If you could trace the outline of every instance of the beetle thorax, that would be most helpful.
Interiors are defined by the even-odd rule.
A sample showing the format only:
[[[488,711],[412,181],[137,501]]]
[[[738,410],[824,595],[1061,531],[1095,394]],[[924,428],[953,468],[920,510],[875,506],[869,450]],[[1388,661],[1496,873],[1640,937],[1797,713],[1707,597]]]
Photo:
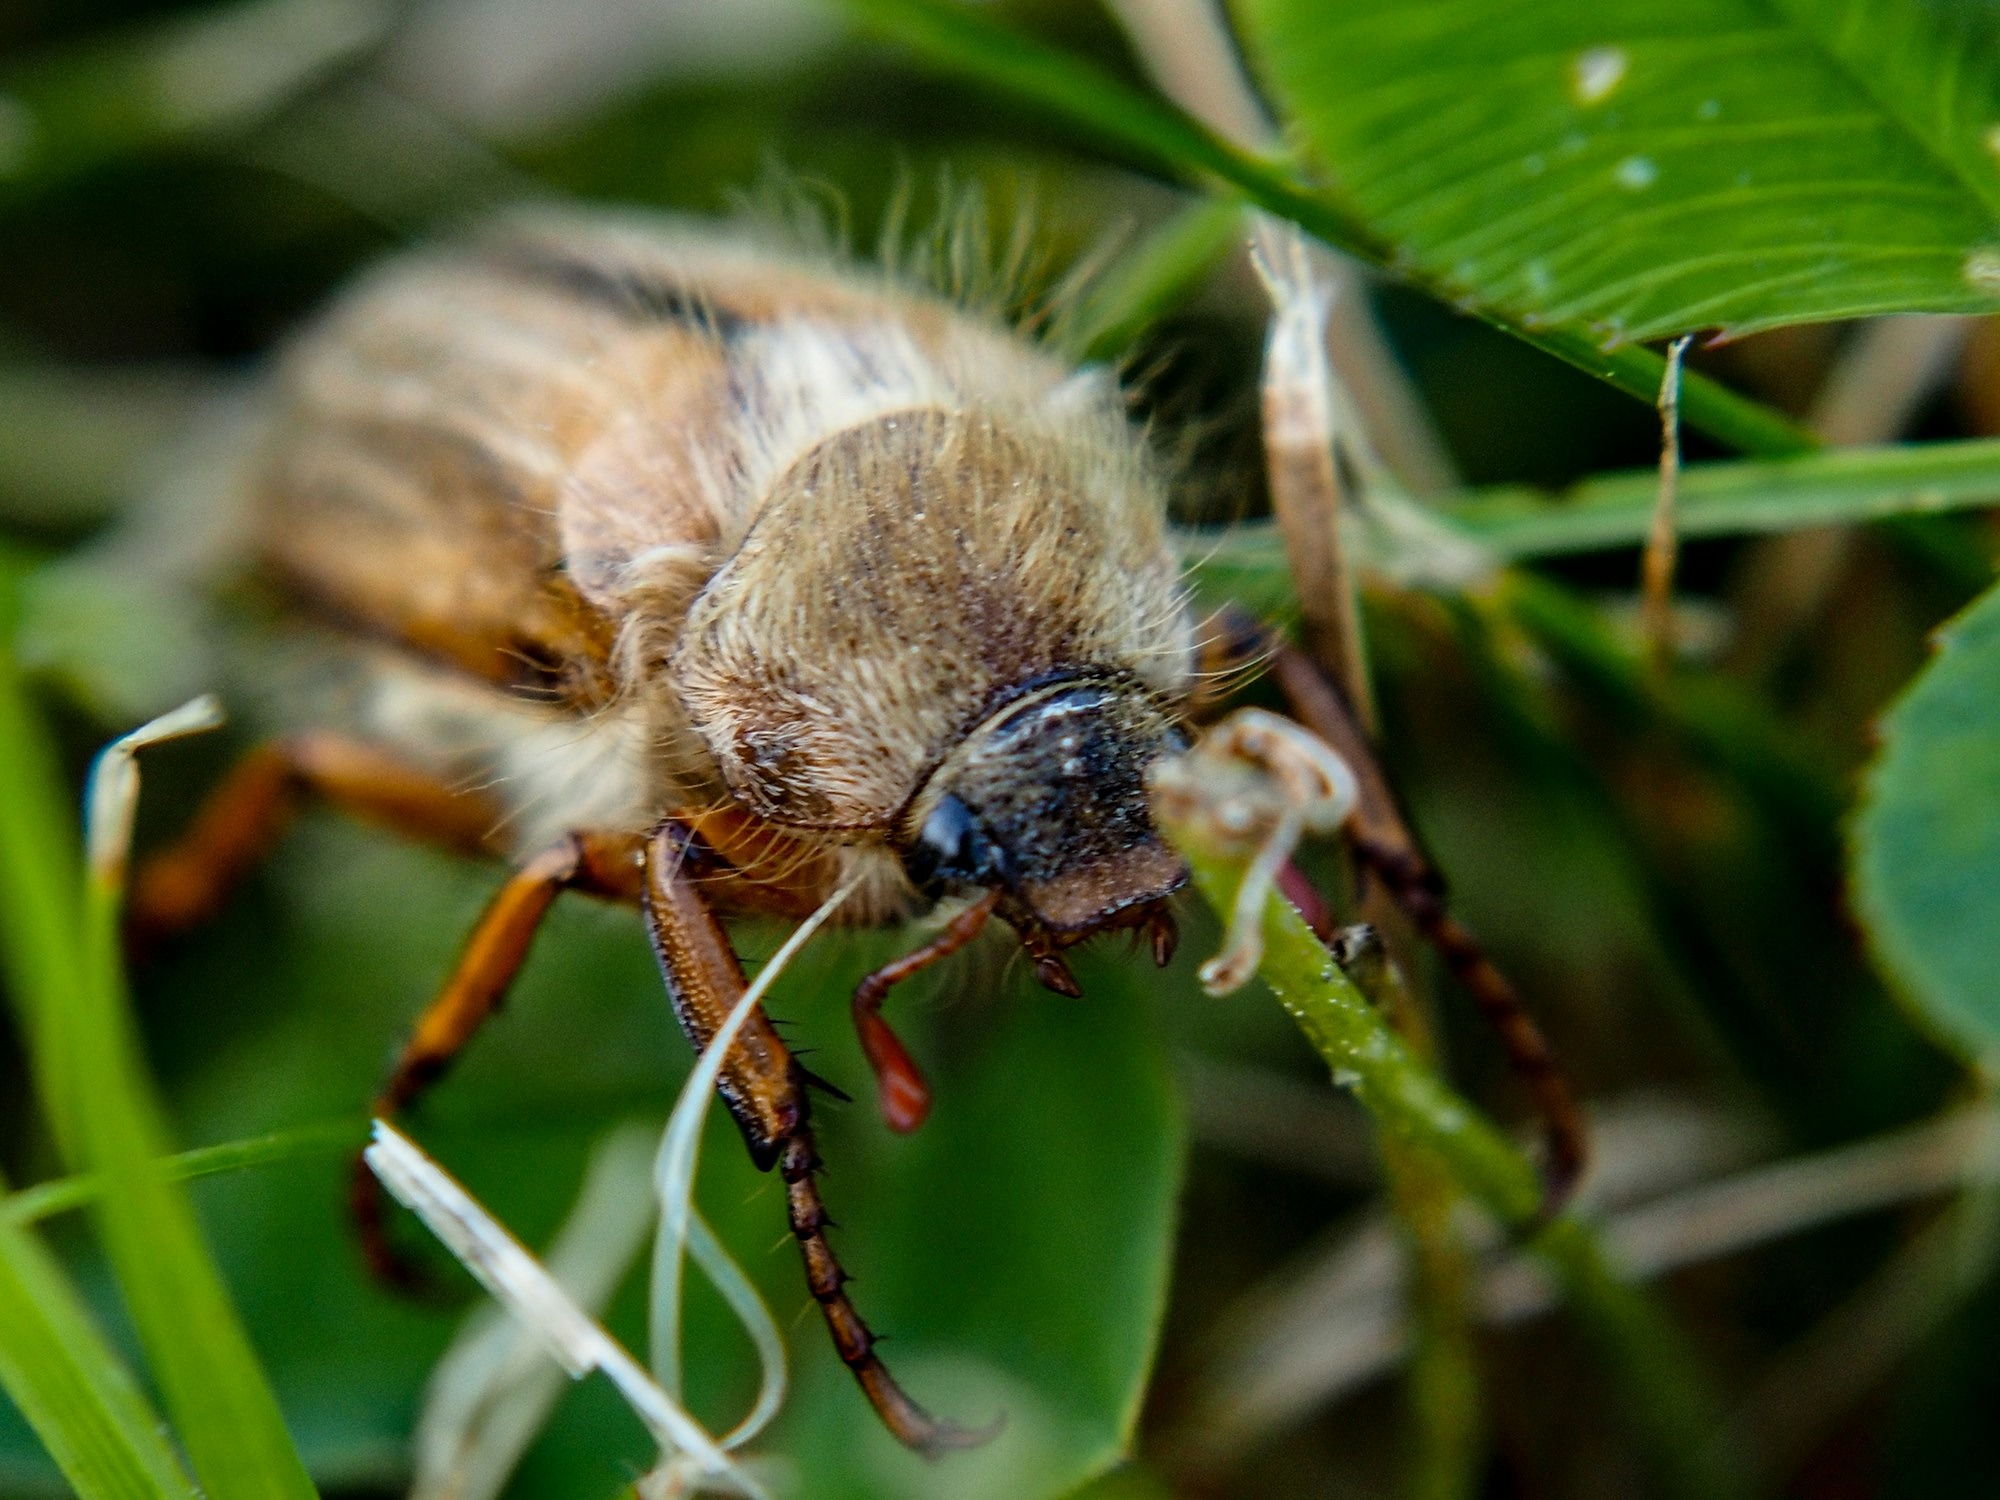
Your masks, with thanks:
[[[705,742],[730,793],[761,818],[860,842],[889,838],[926,780],[970,732],[1015,698],[1067,673],[1119,678],[1169,706],[1185,691],[1192,645],[1176,567],[1166,542],[1157,482],[1123,423],[1011,424],[987,413],[920,408],[896,412],[829,436],[780,476],[760,504],[742,544],[694,602],[669,669],[691,725]]]

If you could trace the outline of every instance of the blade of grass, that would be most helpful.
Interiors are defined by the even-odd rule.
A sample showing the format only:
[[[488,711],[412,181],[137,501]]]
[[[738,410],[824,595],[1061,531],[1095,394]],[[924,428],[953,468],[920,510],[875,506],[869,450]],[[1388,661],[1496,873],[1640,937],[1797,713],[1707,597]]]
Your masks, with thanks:
[[[574,1380],[594,1371],[604,1374],[661,1447],[663,1463],[687,1458],[695,1475],[760,1499],[766,1494],[622,1345],[586,1314],[533,1256],[447,1173],[391,1125],[377,1119],[365,1160],[391,1194],[413,1212],[507,1311],[525,1325]]]
[[[1392,248],[1321,191],[1297,180],[1285,166],[1265,160],[1228,143],[1176,108],[1070,55],[1022,37],[957,6],[934,0],[846,0],[860,20],[938,66],[1052,112],[1093,136],[1180,175],[1219,179],[1270,212],[1296,223],[1326,243],[1410,281]],[[1743,451],[1773,455],[1809,451],[1817,440],[1786,417],[1705,378],[1691,375],[1683,385],[1682,412],[1685,422]],[[1489,308],[1471,306],[1468,313],[1651,404],[1659,388],[1664,364],[1661,356],[1638,344],[1607,349],[1581,330],[1526,327]],[[1462,300],[1427,286],[1433,294],[1462,307]]]
[[[1772,534],[1819,526],[1873,522],[1896,528],[1896,541],[1948,576],[1978,588],[1991,578],[1990,560],[1973,576],[1961,538],[1933,539],[1930,533],[1950,513],[2000,506],[2000,439],[1985,439],[1830,450],[1786,458],[1734,460],[1687,465],[1679,471],[1675,527],[1682,538]],[[1658,491],[1658,471],[1646,469],[1596,475],[1558,494],[1516,486],[1497,487],[1441,497],[1421,514],[1441,542],[1481,552],[1494,564],[1642,545]],[[1257,522],[1183,536],[1184,555],[1204,592],[1285,609],[1288,588],[1282,546],[1274,524]],[[1382,555],[1371,528],[1362,527],[1357,542],[1369,564],[1401,577],[1407,558]],[[1399,503],[1375,496],[1383,519],[1400,520]],[[1410,547],[1408,528],[1397,528],[1394,539],[1399,548]],[[1444,567],[1428,574],[1445,577],[1463,568]]]
[[[1682,538],[1780,533],[1810,527],[1933,514],[2000,504],[2000,438],[1831,450],[1795,458],[1695,464],[1680,469],[1675,528]],[[1647,517],[1657,495],[1658,475],[1650,470],[1594,476],[1557,496],[1516,488],[1476,491],[1443,503],[1442,513],[1503,558],[1517,559],[1632,546],[1643,541]]]
[[[115,743],[99,756],[89,787],[88,863],[79,926],[80,951],[70,1004],[49,1055],[66,1071],[59,1094],[71,1100],[79,1148],[76,1164],[99,1175],[105,1188],[96,1206],[96,1223],[145,1352],[203,1488],[215,1500],[249,1497],[310,1497],[315,1493],[203,1237],[190,1201],[165,1162],[168,1130],[144,1065],[124,983],[120,921],[125,858],[138,783],[135,755],[140,746],[220,722],[213,703],[197,703]]]
[[[59,1039],[54,1022],[72,1004],[78,981],[79,927],[75,901],[82,879],[77,846],[63,814],[68,802],[48,735],[28,704],[11,647],[15,616],[14,574],[9,570],[0,589],[0,915],[0,969],[4,969],[7,992],[28,1041],[42,1108],[65,1159],[75,1160],[77,1144],[74,1113],[64,1082],[67,1073],[55,1051]]]
[[[167,1172],[175,1181],[186,1181],[317,1155],[330,1155],[350,1151],[354,1141],[364,1133],[365,1121],[357,1120],[304,1127],[179,1152],[163,1160]],[[23,1226],[89,1206],[102,1195],[102,1181],[94,1175],[67,1177],[23,1188],[0,1200],[0,1222]]]
[[[77,1291],[40,1240],[5,1212],[0,1212],[0,1383],[48,1451],[73,1491],[84,1500],[153,1500],[157,1497],[192,1497],[196,1491],[137,1384],[96,1327]],[[13,1204],[12,1197],[0,1198],[0,1211]]]
[[[106,1188],[98,1216],[122,1289],[197,1474],[210,1496],[311,1496],[313,1492],[195,1227],[191,1208],[158,1159],[165,1132],[142,1068],[123,995],[115,891],[85,887],[75,840],[57,810],[68,804],[48,734],[29,705],[11,649],[0,641],[0,897],[7,917],[0,955],[28,1030],[36,1081],[60,1149],[73,1166],[97,1173]],[[12,616],[9,590],[0,615]]]

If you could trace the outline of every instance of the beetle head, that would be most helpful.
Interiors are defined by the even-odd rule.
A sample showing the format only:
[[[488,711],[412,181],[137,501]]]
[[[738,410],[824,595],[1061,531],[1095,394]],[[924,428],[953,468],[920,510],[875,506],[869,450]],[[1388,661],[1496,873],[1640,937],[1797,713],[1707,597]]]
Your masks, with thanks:
[[[1148,692],[1123,678],[1068,675],[1015,699],[973,730],[927,781],[908,813],[902,859],[913,881],[926,892],[995,887],[1003,892],[1000,913],[1019,930],[1032,951],[1052,951],[1105,928],[1132,925],[1187,880],[1184,863],[1160,837],[1149,812],[1145,779],[1148,768],[1162,756],[1185,748],[1185,737]]]

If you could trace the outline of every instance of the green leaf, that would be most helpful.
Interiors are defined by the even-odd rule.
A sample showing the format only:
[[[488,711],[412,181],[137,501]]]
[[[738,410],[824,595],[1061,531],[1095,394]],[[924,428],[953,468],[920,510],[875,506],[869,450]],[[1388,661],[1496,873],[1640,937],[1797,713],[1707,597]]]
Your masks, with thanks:
[[[1988,1063],[2000,1055],[2000,587],[1984,595],[1940,632],[1939,652],[1887,714],[1882,729],[1883,749],[1870,771],[1853,835],[1852,872],[1859,909],[1878,961],[1928,1026],[1963,1054]]]
[[[1244,14],[1261,70],[1331,171],[1342,198],[1409,266],[1470,303],[1531,327],[1583,328],[1614,342],[1717,326],[1739,331],[1790,322],[1909,310],[1981,312],[2000,306],[2000,58],[1991,8],[1885,0],[1553,0],[1527,7],[1484,0],[1247,0]]]
[[[83,1500],[148,1500],[152,1497],[187,1497],[196,1493],[141,1392],[93,1322],[73,1286],[38,1238],[0,1211],[0,1383],[44,1444],[66,1481]],[[0,1197],[0,1210],[13,1200]]]
[[[890,1139],[870,1106],[844,1111],[829,1147],[828,1205],[845,1227],[836,1244],[857,1277],[853,1296],[873,1327],[889,1335],[884,1357],[920,1400],[958,1421],[977,1424],[1004,1415],[1007,1426],[988,1446],[950,1458],[951,1494],[1027,1500],[1064,1494],[1126,1457],[1164,1312],[1184,1140],[1150,992],[1162,985],[1142,956],[1109,946],[1077,957],[1086,999],[1067,1003],[1018,982],[996,987],[983,1013],[931,1019],[918,1054],[932,1061],[937,1108],[915,1137]],[[869,1417],[819,1331],[801,1329],[799,1393],[778,1440],[803,1463],[801,1500],[925,1500],[939,1493],[939,1470],[898,1447]],[[813,1042],[850,1057],[841,1016],[855,973],[827,974],[814,984]],[[1010,957],[998,943],[974,954],[976,966],[1000,970]],[[797,1290],[774,1287],[777,1308],[800,1305]],[[855,1060],[834,1075],[849,1085],[866,1077]],[[769,1225],[741,1242],[747,1254],[768,1243]]]
[[[1285,165],[1253,156],[1229,144],[1177,109],[1059,51],[1032,42],[944,0],[847,0],[848,7],[866,22],[934,62],[1067,120],[1103,144],[1141,155],[1191,178],[1220,180],[1269,212],[1291,220],[1332,246],[1422,284],[1416,268],[1352,216],[1345,206],[1296,178]],[[1460,301],[1467,310],[1541,350],[1650,403],[1656,399],[1664,367],[1661,356],[1629,341],[1612,348],[1578,328],[1530,324],[1498,307]],[[1692,372],[1682,384],[1682,421],[1744,451],[1777,454],[1811,450],[1817,441],[1782,415]]]

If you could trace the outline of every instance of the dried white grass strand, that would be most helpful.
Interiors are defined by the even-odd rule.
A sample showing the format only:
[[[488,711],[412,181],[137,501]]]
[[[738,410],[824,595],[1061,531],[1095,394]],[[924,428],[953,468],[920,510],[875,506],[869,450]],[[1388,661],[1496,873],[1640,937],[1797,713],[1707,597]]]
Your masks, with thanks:
[[[121,886],[130,851],[133,817],[139,790],[137,752],[152,745],[216,728],[225,720],[220,700],[207,693],[155,719],[110,744],[99,754],[90,774],[86,798],[86,849],[90,872],[102,885]]]
[[[788,1381],[788,1357],[783,1335],[761,1295],[719,1241],[698,1210],[691,1209],[688,1221],[688,1250],[742,1324],[759,1355],[761,1376],[758,1398],[744,1418],[721,1439],[722,1448],[736,1451],[759,1435],[776,1416],[783,1403]]]
[[[410,1500],[490,1500],[500,1494],[561,1395],[564,1377],[531,1331],[490,1303],[470,1317],[430,1377],[415,1440],[415,1477]],[[574,1208],[544,1258],[550,1274],[578,1305],[595,1317],[606,1305],[643,1246],[655,1219],[649,1184],[653,1134],[649,1126],[632,1122],[609,1133],[594,1150]]]
[[[668,1455],[684,1454],[705,1478],[762,1500],[765,1493],[621,1346],[578,1306],[552,1276],[446,1172],[387,1121],[374,1121],[374,1140],[364,1154],[371,1169],[398,1201],[416,1214],[491,1294],[540,1339],[549,1352],[574,1379],[600,1370],[614,1385]]]

